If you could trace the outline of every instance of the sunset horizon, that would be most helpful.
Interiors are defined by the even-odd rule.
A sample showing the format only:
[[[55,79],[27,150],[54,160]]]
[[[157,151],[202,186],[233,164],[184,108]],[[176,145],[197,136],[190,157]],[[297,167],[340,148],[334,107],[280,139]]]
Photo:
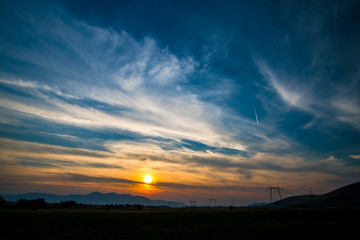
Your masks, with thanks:
[[[359,2],[355,1],[222,1],[72,1],[68,0],[0,1],[0,195],[36,192],[64,195],[96,192],[138,195],[153,199],[205,205],[213,198],[220,205],[243,205],[269,201],[269,187],[279,187],[283,197],[306,194],[323,194],[360,180],[360,30]]]

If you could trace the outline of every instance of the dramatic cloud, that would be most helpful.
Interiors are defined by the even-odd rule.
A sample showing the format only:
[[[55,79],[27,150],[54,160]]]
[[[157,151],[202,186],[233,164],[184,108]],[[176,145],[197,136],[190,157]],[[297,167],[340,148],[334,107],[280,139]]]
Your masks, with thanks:
[[[359,38],[357,18],[350,9],[358,7],[349,2],[329,4],[325,0],[305,5],[297,1],[277,4],[245,2],[208,3],[205,10],[200,3],[181,2],[160,4],[144,2],[142,7],[147,14],[140,14],[135,3],[115,3],[110,8],[103,3],[73,2],[59,0],[50,2],[1,1],[0,20],[0,193],[49,190],[64,193],[100,190],[123,192],[176,200],[216,197],[236,198],[241,195],[247,202],[262,200],[264,187],[273,184],[301,191],[310,187],[323,191],[358,180],[360,112],[358,45]],[[153,174],[154,184],[147,185],[142,183],[143,174]]]

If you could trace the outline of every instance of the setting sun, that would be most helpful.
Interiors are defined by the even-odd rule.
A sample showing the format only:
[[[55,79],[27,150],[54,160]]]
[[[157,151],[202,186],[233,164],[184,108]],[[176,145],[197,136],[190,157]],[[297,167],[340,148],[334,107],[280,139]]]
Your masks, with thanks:
[[[146,175],[143,179],[144,182],[147,183],[151,183],[153,181],[152,176],[148,175]]]

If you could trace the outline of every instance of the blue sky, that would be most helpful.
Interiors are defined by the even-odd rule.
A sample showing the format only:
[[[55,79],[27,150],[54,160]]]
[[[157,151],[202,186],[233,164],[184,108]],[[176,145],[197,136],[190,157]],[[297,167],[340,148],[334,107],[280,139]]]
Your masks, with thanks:
[[[266,197],[265,188],[269,185],[281,186],[289,192],[306,192],[311,185],[314,192],[325,192],[349,183],[359,181],[360,167],[360,62],[359,58],[360,26],[360,4],[356,1],[333,1],[60,1],[0,1],[0,193],[16,193],[33,191],[63,193],[99,191],[125,192],[159,198],[178,200],[217,198],[224,202],[230,199],[240,199],[244,202],[259,201]],[[153,184],[145,184],[140,180],[146,173],[154,177]]]

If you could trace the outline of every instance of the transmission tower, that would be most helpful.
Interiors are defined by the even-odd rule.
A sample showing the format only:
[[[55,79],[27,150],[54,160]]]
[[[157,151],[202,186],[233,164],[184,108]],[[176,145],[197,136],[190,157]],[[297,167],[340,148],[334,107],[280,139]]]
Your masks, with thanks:
[[[277,191],[280,199],[281,201],[282,197],[280,192],[280,188],[279,187],[275,187],[269,186],[268,189],[270,194],[269,198],[270,196],[270,203],[274,202],[273,201],[273,190]]]
[[[191,207],[195,207],[196,205],[196,201],[194,200],[190,200]]]
[[[212,206],[216,207],[216,199],[209,199],[209,206],[211,207]]]

